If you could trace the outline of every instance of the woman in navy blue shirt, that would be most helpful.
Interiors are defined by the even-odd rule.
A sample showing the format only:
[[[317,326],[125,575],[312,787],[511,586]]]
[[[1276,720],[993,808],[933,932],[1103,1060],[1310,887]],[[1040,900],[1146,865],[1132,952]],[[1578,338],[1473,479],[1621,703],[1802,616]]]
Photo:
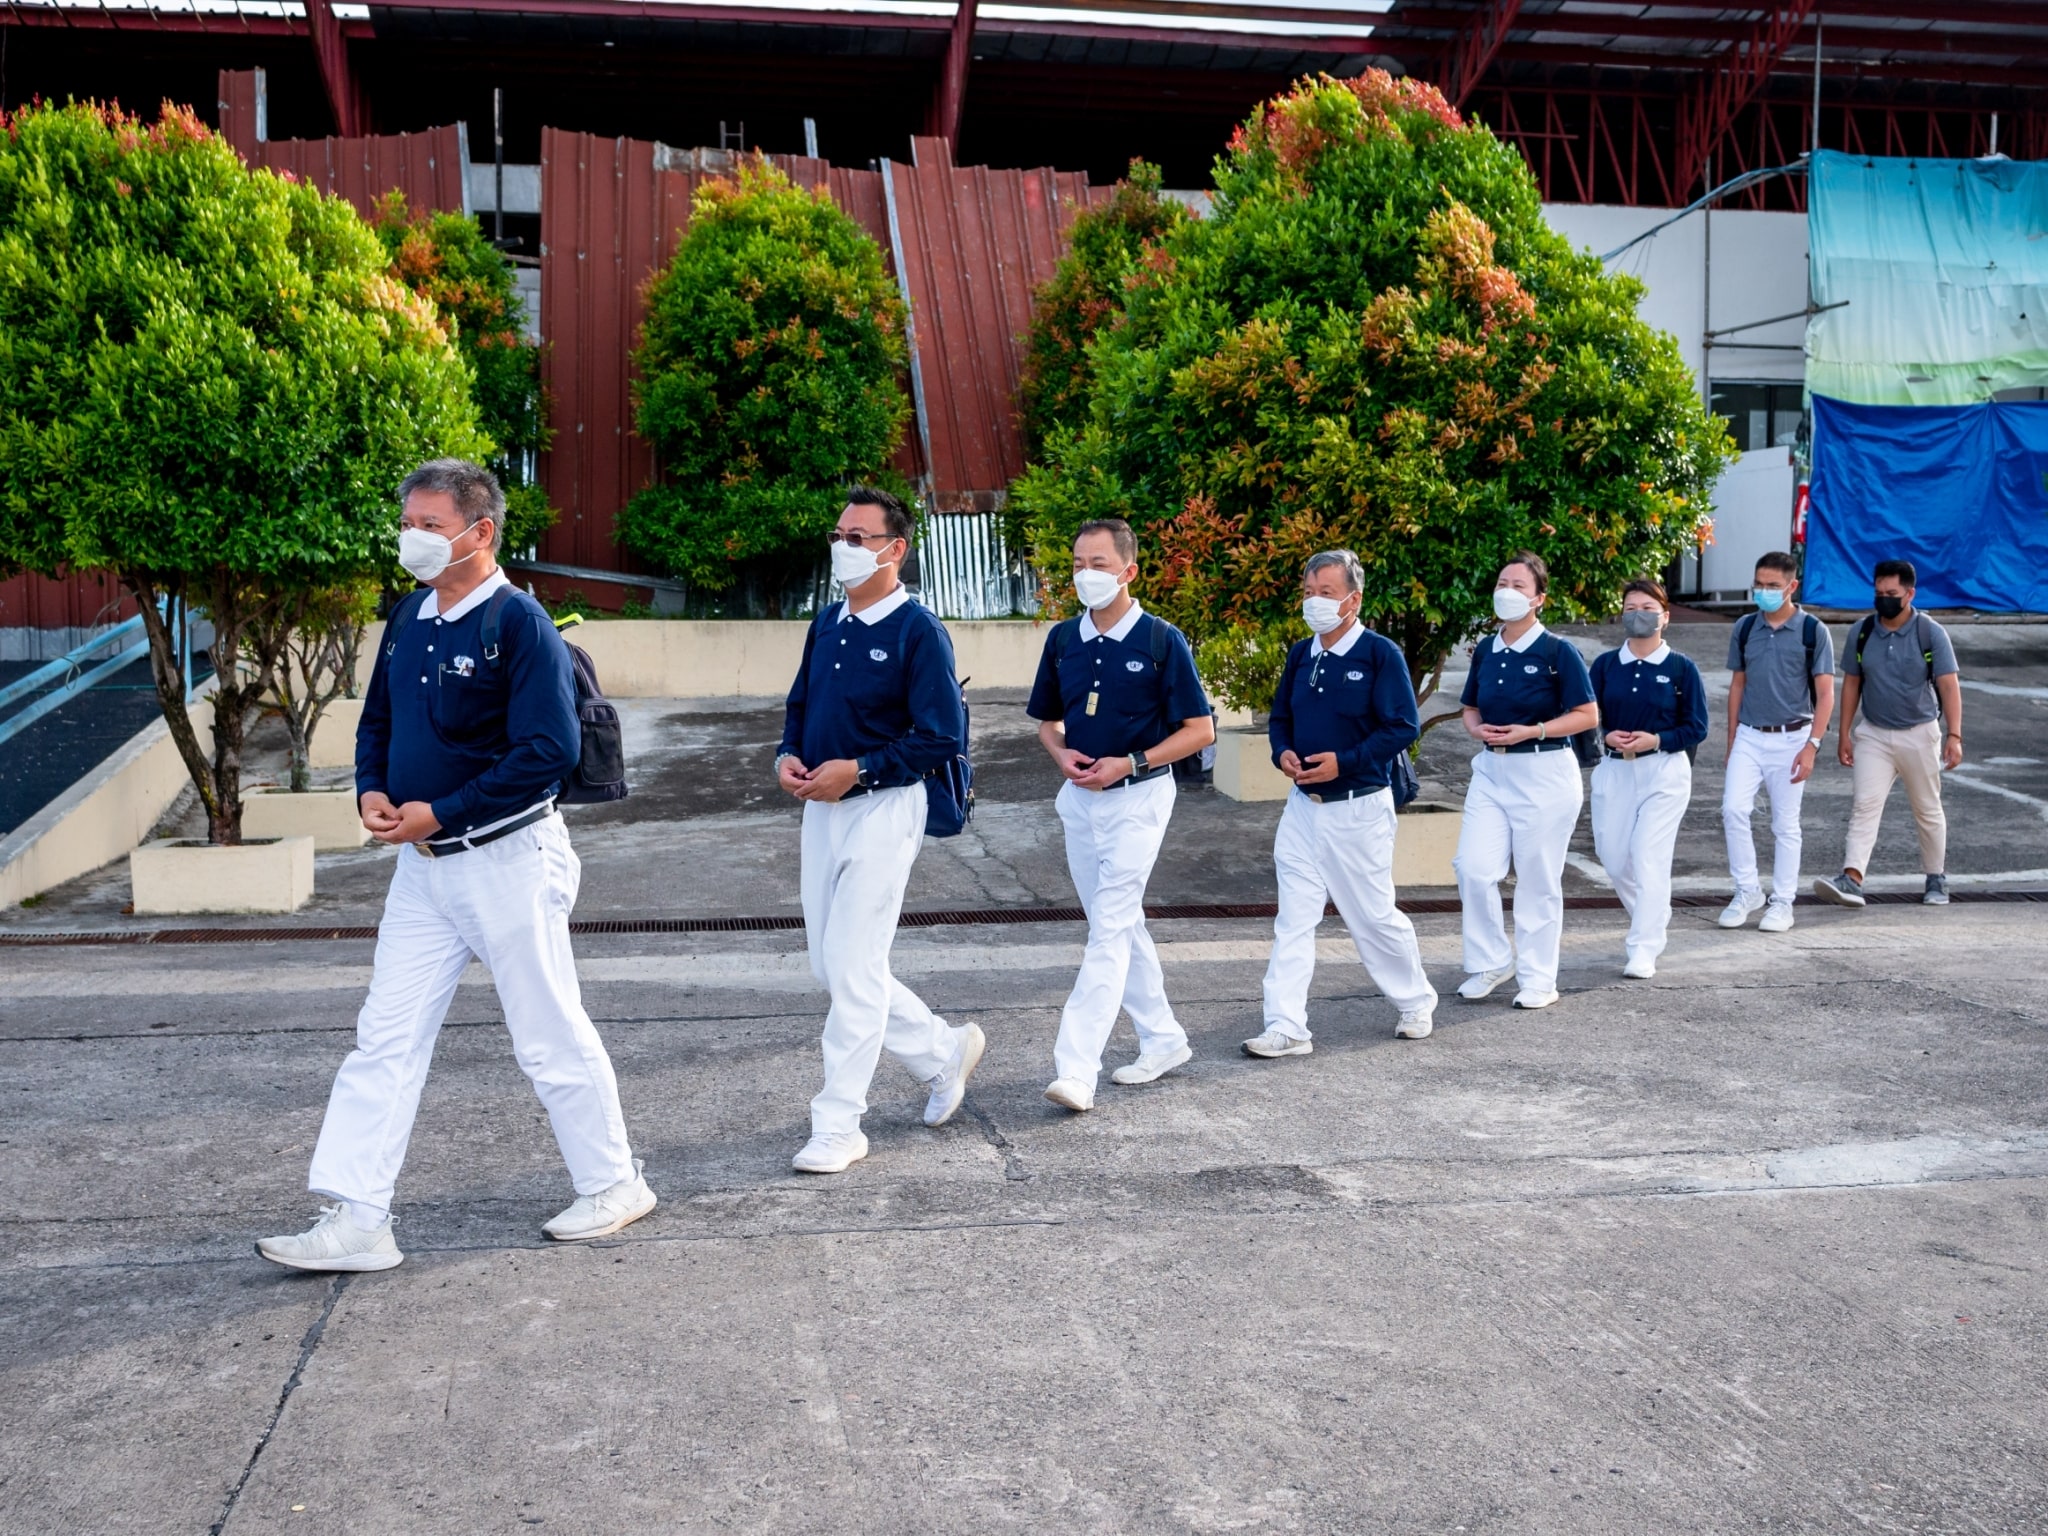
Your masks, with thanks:
[[[1518,976],[1517,1008],[1541,1008],[1554,1004],[1563,912],[1562,877],[1566,850],[1583,802],[1583,786],[1568,737],[1595,726],[1596,715],[1588,672],[1574,645],[1548,633],[1536,617],[1547,596],[1548,569],[1540,557],[1527,551],[1516,554],[1499,574],[1493,601],[1500,631],[1475,645],[1462,699],[1464,728],[1482,748],[1475,758],[1455,865],[1462,907],[1465,980],[1458,992],[1467,1000],[1483,999],[1512,976]],[[1514,941],[1506,933],[1499,886],[1512,867],[1516,876]]]
[[[1598,655],[1590,672],[1602,723],[1604,756],[1592,775],[1592,818],[1596,851],[1631,919],[1624,976],[1643,980],[1654,976],[1656,958],[1664,949],[1671,910],[1671,873],[1676,837],[1691,791],[1691,754],[1706,738],[1709,727],[1704,685],[1693,661],[1669,649],[1663,637],[1671,606],[1664,588],[1655,580],[1637,579],[1624,588],[1622,619],[1627,639],[1621,648]]]

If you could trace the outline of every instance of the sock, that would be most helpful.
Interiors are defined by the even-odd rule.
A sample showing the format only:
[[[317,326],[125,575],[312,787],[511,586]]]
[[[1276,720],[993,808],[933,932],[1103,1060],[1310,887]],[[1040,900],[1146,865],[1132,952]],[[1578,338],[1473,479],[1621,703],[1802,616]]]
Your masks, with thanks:
[[[382,1228],[388,1220],[388,1210],[367,1205],[361,1202],[345,1201],[343,1207],[345,1216],[359,1231],[374,1232]]]

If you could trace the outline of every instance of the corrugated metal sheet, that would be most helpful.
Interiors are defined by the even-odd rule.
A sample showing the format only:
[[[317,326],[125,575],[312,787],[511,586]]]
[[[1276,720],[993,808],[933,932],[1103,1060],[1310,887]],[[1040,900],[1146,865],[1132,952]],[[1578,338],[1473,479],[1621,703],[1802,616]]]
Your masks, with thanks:
[[[911,302],[918,378],[930,464],[929,488],[936,508],[946,512],[993,509],[1006,485],[1024,468],[1023,445],[1014,410],[1033,289],[1049,278],[1065,246],[1065,230],[1080,209],[1110,189],[1091,189],[1085,174],[954,166],[944,139],[920,137],[913,140],[914,164],[884,163],[898,244],[896,255]]]
[[[78,631],[77,640],[85,638],[84,633],[133,616],[136,610],[125,589],[105,574],[81,574],[55,580],[23,572],[0,582],[0,629],[25,629],[45,631]]]
[[[541,480],[562,516],[542,541],[541,558],[553,563],[629,571],[639,568],[612,540],[616,513],[652,476],[652,454],[633,431],[631,354],[644,312],[645,281],[671,256],[687,224],[692,196],[700,179],[730,170],[730,156],[677,150],[644,140],[608,139],[545,128],[542,143],[541,325],[552,404],[553,448],[541,459]],[[774,156],[774,162],[802,186],[828,185],[836,202],[888,248],[880,175],[802,157]]]
[[[917,540],[918,592],[923,603],[942,618],[968,620],[996,618],[1037,611],[1037,581],[1019,552],[1007,548],[999,512],[928,515],[920,521]]]
[[[343,196],[367,217],[380,197],[396,188],[414,211],[469,211],[466,181],[467,149],[463,125],[454,124],[417,133],[311,140],[268,140],[260,137],[261,94],[255,70],[219,72],[218,106],[220,132],[250,165],[290,174],[332,195]]]

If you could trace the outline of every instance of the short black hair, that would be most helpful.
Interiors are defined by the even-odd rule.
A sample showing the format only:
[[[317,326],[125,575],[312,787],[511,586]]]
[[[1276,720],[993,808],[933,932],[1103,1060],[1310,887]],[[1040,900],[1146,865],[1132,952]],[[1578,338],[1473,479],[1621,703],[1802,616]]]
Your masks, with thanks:
[[[1137,542],[1130,524],[1123,519],[1107,518],[1085,521],[1076,530],[1073,541],[1076,545],[1083,536],[1100,533],[1110,535],[1118,554],[1128,563],[1135,563],[1137,555]]]
[[[1503,570],[1508,566],[1521,565],[1529,570],[1538,595],[1547,595],[1549,575],[1547,565],[1540,555],[1528,550],[1522,550],[1513,554],[1503,562]]]
[[[914,528],[912,517],[899,498],[886,491],[871,486],[857,485],[846,496],[846,506],[872,506],[881,510],[890,537],[903,539],[907,543],[912,539]]]
[[[1788,580],[1797,580],[1799,575],[1799,566],[1796,557],[1791,553],[1780,551],[1773,551],[1766,553],[1757,559],[1754,567],[1756,571],[1770,570],[1779,573]]]
[[[1880,581],[1889,577],[1898,580],[1903,587],[1909,590],[1916,589],[1916,569],[1910,561],[1894,559],[1877,562],[1874,571],[1873,581]]]

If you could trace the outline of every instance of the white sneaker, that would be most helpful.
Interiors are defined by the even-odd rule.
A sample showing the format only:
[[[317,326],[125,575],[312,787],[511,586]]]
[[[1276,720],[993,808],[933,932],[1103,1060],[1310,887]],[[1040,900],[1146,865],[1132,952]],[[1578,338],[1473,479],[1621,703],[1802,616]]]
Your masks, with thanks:
[[[1474,1001],[1486,998],[1503,983],[1513,978],[1515,974],[1513,967],[1470,974],[1458,988],[1459,997]]]
[[[1156,1055],[1141,1054],[1135,1061],[1115,1070],[1111,1075],[1114,1082],[1121,1085],[1139,1085],[1149,1083],[1191,1060],[1193,1052],[1189,1045],[1184,1044],[1168,1052]]]
[[[958,1110],[963,1100],[969,1080],[982,1058],[986,1047],[985,1035],[977,1024],[965,1024],[953,1061],[929,1082],[930,1096],[922,1118],[925,1125],[935,1127],[945,1124]]]
[[[832,1174],[841,1172],[868,1154],[868,1143],[864,1134],[857,1130],[847,1133],[814,1133],[804,1147],[792,1160],[792,1166],[796,1171],[815,1174]]]
[[[1425,1008],[1406,1011],[1402,1013],[1394,1031],[1395,1038],[1415,1040],[1427,1038],[1433,1032],[1433,1010]]]
[[[1655,958],[1645,953],[1631,952],[1622,971],[1623,977],[1631,979],[1653,979],[1656,973]]]
[[[1788,900],[1773,899],[1768,905],[1758,925],[1759,931],[1767,933],[1781,933],[1790,930],[1794,925],[1793,904]]]
[[[1735,929],[1744,926],[1749,915],[1766,905],[1761,890],[1743,891],[1738,890],[1718,919],[1719,927],[1726,929]]]
[[[305,1233],[260,1239],[255,1246],[259,1255],[278,1264],[300,1270],[331,1272],[369,1272],[394,1268],[404,1260],[394,1242],[391,1217],[374,1231],[364,1231],[349,1220],[341,1206],[322,1206],[320,1219]]]
[[[1533,989],[1524,989],[1519,991],[1513,1001],[1513,1006],[1518,1009],[1532,1010],[1546,1008],[1559,1001],[1559,994],[1555,991],[1540,991]]]
[[[1262,1033],[1242,1043],[1242,1049],[1247,1055],[1264,1059],[1271,1059],[1290,1056],[1303,1056],[1313,1053],[1312,1040],[1293,1037],[1282,1032],[1276,1027],[1268,1026]]]
[[[1044,1096],[1049,1102],[1077,1113],[1090,1111],[1093,1104],[1093,1090],[1076,1079],[1060,1078],[1053,1081],[1044,1092]]]
[[[634,1175],[595,1194],[578,1196],[569,1207],[543,1225],[545,1236],[560,1241],[588,1240],[615,1233],[654,1210],[658,1199],[642,1177],[645,1160],[634,1158]]]

